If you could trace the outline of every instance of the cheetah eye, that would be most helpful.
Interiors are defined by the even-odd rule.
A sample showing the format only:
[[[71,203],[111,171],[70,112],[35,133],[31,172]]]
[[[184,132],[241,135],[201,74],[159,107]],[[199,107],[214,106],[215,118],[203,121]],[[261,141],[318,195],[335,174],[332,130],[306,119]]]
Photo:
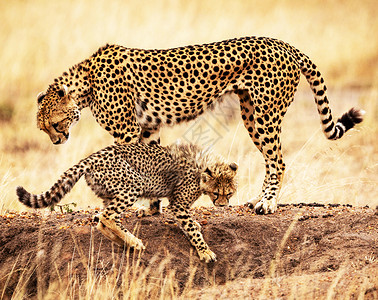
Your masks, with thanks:
[[[66,120],[62,120],[62,121],[57,123],[53,123],[52,126],[55,130],[55,131],[59,133],[63,133],[64,129],[64,121]]]
[[[60,123],[53,123],[52,126],[57,132],[59,132],[58,128],[59,124]]]
[[[62,98],[68,94],[68,87],[66,85],[62,85],[62,86],[60,90],[59,89],[57,93],[60,98]]]

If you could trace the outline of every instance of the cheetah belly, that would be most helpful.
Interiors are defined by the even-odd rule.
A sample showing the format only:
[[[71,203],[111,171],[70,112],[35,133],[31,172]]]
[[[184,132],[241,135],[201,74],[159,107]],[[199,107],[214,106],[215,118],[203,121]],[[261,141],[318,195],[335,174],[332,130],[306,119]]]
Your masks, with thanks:
[[[231,87],[228,87],[220,93],[215,93],[209,97],[203,97],[199,100],[188,99],[174,100],[170,102],[166,101],[158,104],[152,102],[152,101],[147,104],[141,100],[136,102],[136,108],[137,120],[142,128],[150,128],[156,129],[164,125],[171,125],[178,124],[185,121],[190,121],[196,118],[209,108],[211,109],[213,105],[224,100],[229,100],[233,96],[237,97],[232,91]]]

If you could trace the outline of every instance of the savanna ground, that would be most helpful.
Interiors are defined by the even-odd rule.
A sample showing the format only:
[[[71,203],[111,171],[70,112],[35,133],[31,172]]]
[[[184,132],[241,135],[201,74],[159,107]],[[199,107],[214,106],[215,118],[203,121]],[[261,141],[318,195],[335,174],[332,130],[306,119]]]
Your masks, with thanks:
[[[252,293],[263,298],[306,298],[309,294],[316,298],[377,296],[371,274],[377,271],[377,218],[374,210],[378,202],[378,144],[377,140],[378,90],[378,25],[376,1],[169,1],[0,1],[0,39],[2,46],[0,54],[0,215],[1,236],[0,243],[0,295],[18,298],[30,292],[27,287],[34,284],[37,297],[75,297],[81,290],[80,299],[121,297],[130,298],[146,295],[126,283],[137,285],[144,284],[152,291],[151,298],[184,296],[196,298],[246,297]],[[354,105],[367,110],[364,122],[337,142],[327,141],[320,130],[319,119],[310,89],[303,76],[295,100],[284,119],[282,138],[284,156],[287,168],[279,203],[350,204],[354,207],[315,208],[283,207],[276,215],[258,216],[242,208],[243,214],[223,212],[203,226],[205,237],[220,259],[215,265],[206,267],[198,263],[194,254],[189,258],[190,248],[184,237],[174,225],[155,217],[139,220],[130,215],[130,227],[139,224],[139,234],[151,246],[140,258],[136,258],[119,273],[119,263],[125,255],[101,237],[89,224],[77,225],[75,220],[86,219],[101,203],[81,180],[61,204],[76,203],[75,214],[36,213],[17,203],[15,187],[20,184],[34,193],[48,189],[62,172],[85,156],[112,143],[112,139],[95,121],[89,111],[84,110],[80,121],[72,130],[69,142],[60,146],[52,145],[47,135],[36,128],[36,95],[65,70],[89,56],[102,44],[112,43],[141,48],[166,48],[251,35],[275,37],[287,41],[303,51],[318,65],[327,83],[332,111],[336,117]],[[211,146],[213,151],[239,163],[239,189],[230,204],[242,205],[259,192],[264,176],[264,160],[249,139],[240,117],[236,100],[231,98],[220,107],[187,124],[162,130],[162,144],[169,144],[180,138],[205,146]],[[151,252],[162,242],[168,250],[156,258]],[[59,254],[43,261],[44,253],[50,246]],[[184,265],[175,274],[168,272],[166,266],[172,264]],[[210,201],[204,197],[196,204],[210,210]],[[310,214],[320,216],[300,221],[293,221]],[[93,272],[93,267],[100,265],[104,272]],[[200,282],[208,287],[199,293]],[[64,272],[58,267],[63,264],[69,267]],[[126,275],[136,273],[134,282]],[[50,290],[40,282],[50,282]],[[321,247],[324,240],[329,247]],[[161,237],[154,236],[159,229]]]

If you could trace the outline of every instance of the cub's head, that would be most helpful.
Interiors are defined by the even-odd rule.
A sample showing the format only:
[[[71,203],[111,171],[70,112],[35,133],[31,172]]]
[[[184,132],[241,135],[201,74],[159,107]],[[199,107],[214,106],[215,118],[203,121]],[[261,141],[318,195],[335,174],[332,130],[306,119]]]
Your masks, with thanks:
[[[54,85],[49,87],[46,93],[40,92],[37,97],[38,104],[37,123],[38,128],[48,134],[53,144],[63,144],[68,140],[70,127],[78,121],[80,117],[80,111],[74,100],[72,95],[69,92],[67,86],[64,85],[60,86]]]
[[[227,164],[218,162],[213,165],[207,167],[201,175],[200,183],[203,193],[209,196],[213,202],[215,206],[224,206],[229,205],[229,200],[233,195],[237,188],[237,181],[236,177],[238,166],[236,163]]]

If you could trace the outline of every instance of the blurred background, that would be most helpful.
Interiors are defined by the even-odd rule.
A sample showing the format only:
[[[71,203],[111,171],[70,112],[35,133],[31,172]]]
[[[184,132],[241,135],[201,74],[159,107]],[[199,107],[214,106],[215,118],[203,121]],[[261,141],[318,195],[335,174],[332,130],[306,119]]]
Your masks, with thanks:
[[[87,58],[105,43],[113,43],[136,48],[166,48],[212,42],[241,36],[269,36],[288,42],[304,52],[317,64],[327,83],[331,108],[336,118],[353,106],[359,106],[367,111],[365,122],[336,142],[327,141],[320,129],[319,118],[309,86],[303,76],[298,92],[283,122],[282,144],[287,170],[279,202],[283,203],[316,202],[374,206],[378,204],[378,144],[377,140],[378,60],[378,2],[374,0],[355,1],[351,0],[316,0],[304,1],[296,0],[234,1],[218,0],[93,1],[87,0],[58,1],[36,0],[32,1],[0,0],[0,67],[0,214],[10,209],[25,210],[16,200],[15,187],[21,185],[31,192],[40,193],[49,188],[65,170],[84,157],[112,143],[113,139],[96,122],[88,109],[83,110],[81,120],[71,131],[70,140],[62,146],[53,146],[47,135],[36,128],[36,95],[72,66]],[[239,115],[238,102],[231,98],[217,109],[190,123],[162,130],[162,143],[167,144],[181,138],[207,147],[240,165],[238,194],[232,199],[232,204],[243,204],[260,192],[265,170],[263,158],[250,140]],[[102,204],[85,184],[84,179],[80,181],[62,203],[78,203],[78,208],[95,207]],[[204,196],[198,204],[210,205],[209,199]]]

